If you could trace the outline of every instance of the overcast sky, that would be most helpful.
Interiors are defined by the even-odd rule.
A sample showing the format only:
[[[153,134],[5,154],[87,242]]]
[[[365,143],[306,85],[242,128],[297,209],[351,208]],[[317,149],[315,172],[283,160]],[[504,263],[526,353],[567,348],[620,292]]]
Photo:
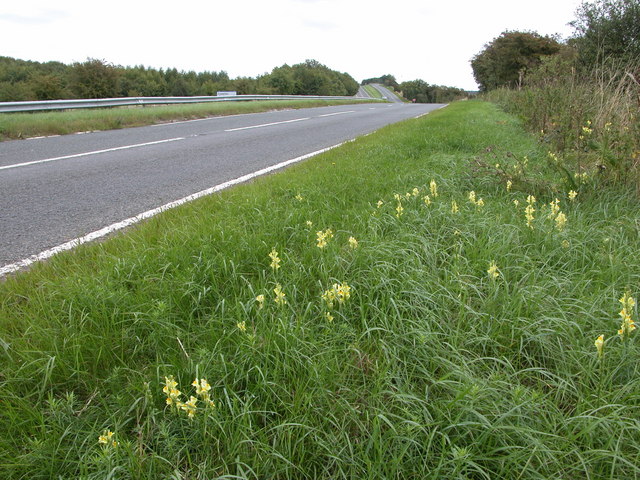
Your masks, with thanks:
[[[147,67],[202,71],[225,71],[233,78],[240,76],[257,76],[285,63],[292,65],[308,59],[315,59],[333,69],[351,74],[357,81],[390,73],[400,82],[419,78],[430,84],[453,86],[473,90],[477,89],[469,62],[486,44],[506,30],[529,30],[544,34],[559,34],[566,39],[573,31],[568,25],[582,0],[543,0],[529,1],[507,0],[395,0],[380,2],[373,0],[260,0],[219,1],[187,0],[170,2],[141,0],[92,1],[88,0],[2,0],[0,7],[0,55],[27,60],[73,62],[96,58],[121,66],[143,65]]]

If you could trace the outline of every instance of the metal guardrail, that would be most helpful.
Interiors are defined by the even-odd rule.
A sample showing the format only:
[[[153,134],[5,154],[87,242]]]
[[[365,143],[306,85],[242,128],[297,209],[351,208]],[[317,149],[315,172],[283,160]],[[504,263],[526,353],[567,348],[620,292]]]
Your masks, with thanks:
[[[74,109],[81,108],[100,108],[126,106],[135,106],[196,103],[232,101],[277,100],[366,100],[370,101],[376,99],[341,96],[283,95],[236,95],[234,96],[202,96],[180,97],[132,97],[97,99],[83,99],[36,101],[6,102],[0,102],[0,113]]]

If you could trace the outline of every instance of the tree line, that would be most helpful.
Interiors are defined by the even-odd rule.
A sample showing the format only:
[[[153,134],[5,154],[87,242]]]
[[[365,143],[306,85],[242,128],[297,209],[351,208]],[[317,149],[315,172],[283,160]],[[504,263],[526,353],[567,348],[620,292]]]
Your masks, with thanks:
[[[592,2],[583,2],[576,11],[576,19],[570,23],[574,29],[573,36],[565,42],[554,36],[543,36],[535,32],[506,31],[485,45],[482,51],[475,55],[471,61],[474,76],[482,91],[489,91],[500,87],[521,88],[528,75],[533,73],[544,64],[552,61],[561,62],[573,69],[588,74],[605,65],[614,62],[620,65],[636,65],[628,73],[640,81],[640,0],[597,0]]]
[[[286,64],[275,68],[269,73],[255,77],[239,77],[232,80],[225,71],[179,71],[175,68],[157,69],[140,66],[128,67],[116,66],[104,60],[90,58],[83,62],[76,62],[70,65],[54,61],[41,63],[0,56],[0,101],[18,101],[87,98],[106,98],[148,96],[184,96],[215,95],[219,91],[235,91],[240,94],[323,95],[351,96],[357,93],[359,85],[349,74],[333,70],[315,60],[307,60],[302,63],[290,66]]]

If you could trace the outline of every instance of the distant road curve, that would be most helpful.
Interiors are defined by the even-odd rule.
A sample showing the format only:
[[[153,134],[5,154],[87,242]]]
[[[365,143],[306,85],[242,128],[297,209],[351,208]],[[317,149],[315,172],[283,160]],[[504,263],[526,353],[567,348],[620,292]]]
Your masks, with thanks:
[[[380,84],[371,84],[373,87],[381,93],[383,97],[385,97],[388,101],[396,103],[405,103],[402,99],[393,92],[382,85]]]

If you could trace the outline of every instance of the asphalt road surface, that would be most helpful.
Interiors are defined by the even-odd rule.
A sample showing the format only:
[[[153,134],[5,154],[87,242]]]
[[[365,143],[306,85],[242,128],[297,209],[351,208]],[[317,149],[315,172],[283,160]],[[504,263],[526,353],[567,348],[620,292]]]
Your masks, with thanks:
[[[10,267],[20,261],[123,220],[198,192],[260,170],[340,143],[396,122],[421,115],[443,106],[436,104],[394,104],[349,105],[230,116],[118,130],[4,142],[0,142],[0,275],[12,271]]]

